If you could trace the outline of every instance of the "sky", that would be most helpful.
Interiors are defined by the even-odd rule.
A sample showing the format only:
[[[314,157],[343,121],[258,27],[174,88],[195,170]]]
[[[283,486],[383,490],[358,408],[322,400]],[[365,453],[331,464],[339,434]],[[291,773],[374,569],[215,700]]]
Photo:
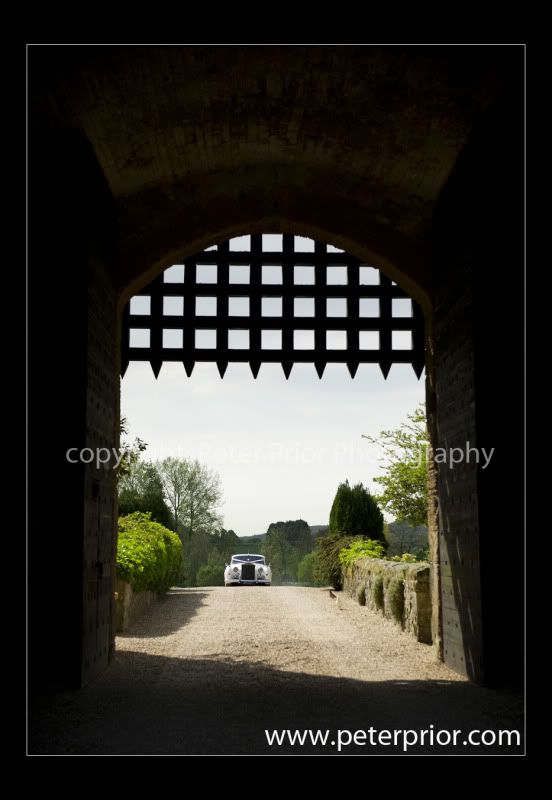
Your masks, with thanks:
[[[328,364],[322,379],[318,378],[313,364],[295,364],[288,381],[279,364],[263,364],[255,381],[247,364],[230,363],[222,380],[215,364],[197,363],[190,379],[180,363],[165,363],[156,381],[148,363],[131,362],[121,384],[122,414],[127,418],[130,437],[138,436],[149,444],[144,458],[154,460],[170,456],[195,458],[219,474],[224,495],[220,510],[225,526],[242,536],[263,533],[272,521],[304,518],[310,525],[327,524],[333,499],[340,481],[362,482],[372,491],[378,490],[372,479],[381,473],[380,449],[363,438],[362,434],[376,436],[381,430],[398,427],[424,398],[424,375],[418,381],[410,365],[393,365],[386,381],[377,365],[360,365],[353,380],[344,364]]]

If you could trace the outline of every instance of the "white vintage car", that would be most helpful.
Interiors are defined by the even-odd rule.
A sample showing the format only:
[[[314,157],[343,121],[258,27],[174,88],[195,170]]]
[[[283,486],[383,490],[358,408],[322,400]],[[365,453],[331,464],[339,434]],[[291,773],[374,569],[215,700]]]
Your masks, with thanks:
[[[231,563],[225,566],[224,580],[225,586],[238,585],[265,585],[270,586],[272,575],[270,566],[266,564],[265,556],[257,554],[236,554],[231,557]]]

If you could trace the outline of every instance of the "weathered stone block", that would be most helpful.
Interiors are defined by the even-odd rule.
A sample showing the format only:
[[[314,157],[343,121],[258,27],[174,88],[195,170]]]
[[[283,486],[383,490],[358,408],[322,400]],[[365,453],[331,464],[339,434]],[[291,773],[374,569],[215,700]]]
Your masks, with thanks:
[[[157,597],[156,593],[150,591],[134,592],[130,584],[117,578],[116,603],[116,629],[118,633],[126,631],[131,624],[142,615]]]
[[[432,643],[431,623],[432,611],[431,598],[430,565],[424,562],[410,564],[376,559],[365,558],[359,560],[344,572],[344,590],[357,599],[363,590],[365,595],[366,605],[373,610],[381,611],[385,617],[392,620],[406,632],[412,635],[419,641],[428,644]]]

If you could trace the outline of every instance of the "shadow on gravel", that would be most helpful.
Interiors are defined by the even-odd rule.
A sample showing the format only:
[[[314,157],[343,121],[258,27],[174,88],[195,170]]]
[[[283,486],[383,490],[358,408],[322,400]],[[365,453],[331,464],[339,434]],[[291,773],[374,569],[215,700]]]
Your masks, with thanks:
[[[444,754],[521,753],[521,747],[464,747],[464,733],[473,730],[522,730],[521,699],[461,682],[416,681],[410,682],[370,682],[277,671],[260,663],[178,659],[120,651],[105,674],[83,691],[54,700],[31,703],[29,750],[31,754],[250,754],[316,753],[337,754],[337,747],[329,745],[268,746],[264,729],[330,729],[329,741],[335,740],[336,730],[399,729],[462,729],[459,746],[412,746],[408,753]],[[401,746],[344,746],[343,754],[402,753]]]
[[[117,638],[145,638],[165,636],[175,633],[189,623],[201,606],[205,604],[207,596],[213,589],[188,589],[176,587],[171,589],[164,595],[156,599],[152,605],[123,633],[118,633]]]

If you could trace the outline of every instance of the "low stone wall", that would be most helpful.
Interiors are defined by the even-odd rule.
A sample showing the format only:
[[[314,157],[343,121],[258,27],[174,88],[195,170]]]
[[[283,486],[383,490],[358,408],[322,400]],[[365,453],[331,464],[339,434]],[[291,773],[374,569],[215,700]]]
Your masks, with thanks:
[[[377,559],[363,558],[358,560],[349,568],[344,571],[344,590],[357,600],[364,594],[366,606],[383,613],[385,617],[392,620],[408,633],[416,637],[419,642],[432,644],[431,621],[432,611],[430,589],[430,565],[424,562],[416,563],[393,562]]]
[[[117,594],[116,603],[116,626],[117,634],[126,631],[131,624],[149,607],[158,595],[152,591],[134,592],[130,584],[117,578],[116,585],[116,590]]]

